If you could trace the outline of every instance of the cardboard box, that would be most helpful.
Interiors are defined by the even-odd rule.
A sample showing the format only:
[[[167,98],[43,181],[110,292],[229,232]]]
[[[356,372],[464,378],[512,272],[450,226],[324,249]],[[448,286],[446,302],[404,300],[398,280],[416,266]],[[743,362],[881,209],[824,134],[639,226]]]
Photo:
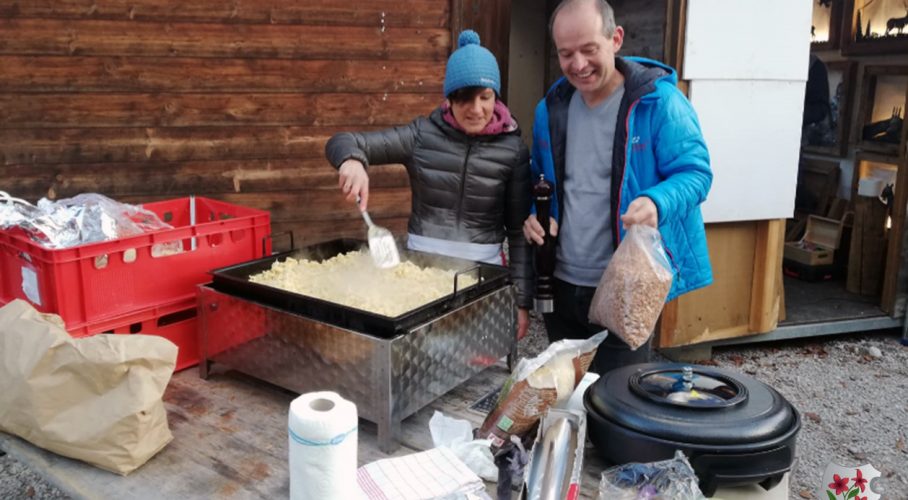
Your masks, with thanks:
[[[832,265],[834,258],[834,252],[839,247],[843,226],[843,220],[832,219],[813,215],[809,215],[807,220],[805,234],[798,242],[785,242],[784,253],[784,258],[809,266]]]

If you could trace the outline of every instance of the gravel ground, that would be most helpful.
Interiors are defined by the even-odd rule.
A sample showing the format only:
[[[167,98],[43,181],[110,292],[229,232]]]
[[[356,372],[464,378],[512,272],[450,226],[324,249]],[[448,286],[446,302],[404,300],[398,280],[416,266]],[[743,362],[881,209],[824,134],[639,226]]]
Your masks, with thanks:
[[[908,348],[900,345],[898,332],[890,331],[795,340],[714,349],[712,359],[701,362],[742,371],[777,389],[802,413],[802,427],[798,437],[795,467],[790,482],[790,498],[817,499],[816,491],[827,464],[833,462],[849,467],[870,463],[882,472],[883,499],[908,499]],[[63,499],[69,498],[8,454],[0,457],[0,499]],[[529,335],[518,346],[520,356],[531,356],[543,350],[547,344],[542,322],[534,315]]]
[[[0,451],[0,499],[43,499],[54,500],[71,498],[27,468],[23,463],[17,461],[11,456]]]
[[[908,348],[899,343],[900,332],[891,331],[854,335],[795,340],[784,342],[714,350],[712,360],[718,366],[740,370],[773,387],[781,393],[801,412],[802,424],[797,443],[795,470],[790,482],[790,498],[816,498],[815,493],[827,464],[833,462],[847,467],[871,464],[882,473],[882,488],[885,499],[908,499]]]

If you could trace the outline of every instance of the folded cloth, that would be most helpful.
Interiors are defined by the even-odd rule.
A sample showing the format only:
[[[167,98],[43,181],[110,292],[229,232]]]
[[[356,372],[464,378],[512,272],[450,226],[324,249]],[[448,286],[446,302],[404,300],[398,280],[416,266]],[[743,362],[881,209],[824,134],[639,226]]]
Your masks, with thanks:
[[[464,464],[450,449],[443,447],[400,457],[379,460],[360,467],[357,472],[357,479],[360,487],[369,500],[419,500],[462,495],[483,494],[484,484],[481,479]]]

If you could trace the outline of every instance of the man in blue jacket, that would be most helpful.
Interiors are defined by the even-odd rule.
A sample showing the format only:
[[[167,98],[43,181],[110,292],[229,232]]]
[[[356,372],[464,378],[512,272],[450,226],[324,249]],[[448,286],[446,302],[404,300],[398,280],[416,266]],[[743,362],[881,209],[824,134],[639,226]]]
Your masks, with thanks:
[[[613,11],[605,0],[564,0],[555,10],[549,25],[564,77],[554,84],[536,108],[533,136],[532,165],[535,179],[542,175],[556,186],[551,208],[550,233],[557,237],[553,312],[544,315],[549,341],[589,337],[603,328],[588,322],[587,315],[595,288],[627,226],[643,224],[658,228],[675,272],[668,300],[713,282],[700,206],[705,199],[712,181],[708,152],[693,107],[676,87],[677,79],[674,69],[652,60],[616,57],[624,38],[624,30],[615,24]],[[628,364],[649,361],[650,342],[633,351],[619,339],[610,335],[600,348],[590,370],[600,373]],[[526,239],[542,245],[544,233],[534,214],[523,225]]]

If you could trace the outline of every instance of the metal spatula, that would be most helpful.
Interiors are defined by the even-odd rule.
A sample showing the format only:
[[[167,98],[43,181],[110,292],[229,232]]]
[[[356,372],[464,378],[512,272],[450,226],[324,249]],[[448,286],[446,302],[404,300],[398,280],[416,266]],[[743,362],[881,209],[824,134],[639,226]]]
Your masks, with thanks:
[[[366,210],[359,210],[368,227],[367,237],[371,256],[377,267],[382,268],[390,268],[396,266],[400,263],[400,259],[397,246],[392,234],[389,230],[383,227],[375,225],[368,214]],[[361,198],[357,195],[357,205],[360,205]]]

